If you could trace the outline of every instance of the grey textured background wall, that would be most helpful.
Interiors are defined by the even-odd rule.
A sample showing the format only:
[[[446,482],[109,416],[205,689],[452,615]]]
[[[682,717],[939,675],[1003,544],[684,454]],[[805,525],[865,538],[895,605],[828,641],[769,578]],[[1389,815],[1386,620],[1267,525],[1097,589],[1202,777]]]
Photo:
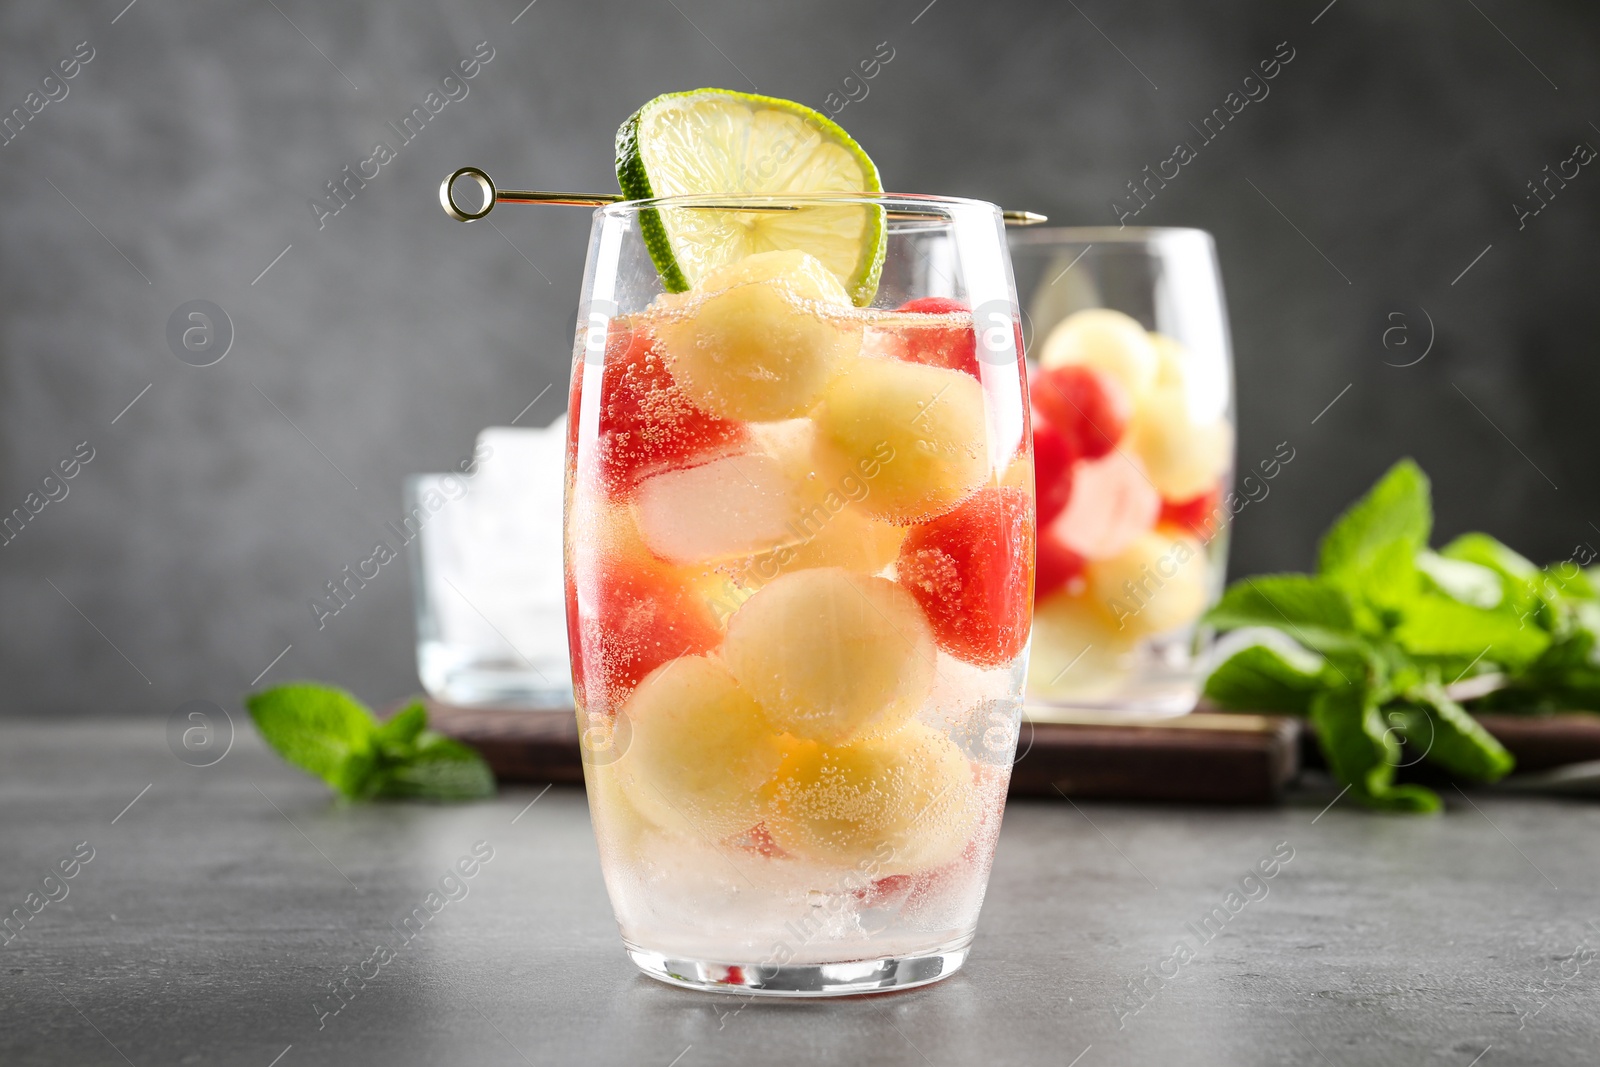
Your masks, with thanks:
[[[1081,224],[1111,221],[1111,203],[1287,40],[1294,60],[1134,221],[1210,228],[1220,245],[1237,347],[1243,462],[1289,440],[1298,457],[1239,522],[1235,572],[1306,565],[1315,533],[1393,458],[1413,453],[1434,476],[1441,534],[1485,527],[1537,557],[1564,557],[1584,538],[1600,545],[1596,432],[1600,168],[1587,166],[1520,228],[1513,204],[1583,141],[1600,147],[1600,10],[1578,2],[1324,0],[1139,3],[812,2],[460,0],[12,2],[0,9],[0,113],[10,113],[83,41],[94,54],[0,151],[0,509],[10,512],[82,441],[94,457],[0,554],[0,667],[7,714],[161,713],[192,697],[229,705],[283,648],[294,645],[265,681],[301,676],[337,680],[378,702],[415,689],[408,576],[392,565],[320,632],[307,601],[344,565],[365,557],[399,507],[401,477],[454,464],[485,424],[542,424],[559,414],[588,221],[581,210],[509,209],[468,228],[441,213],[434,190],[443,173],[470,161],[512,185],[610,189],[612,131],[635,106],[661,91],[724,84],[820,104],[884,40],[895,58],[839,118],[875,157],[890,188],[978,196]],[[339,214],[319,224],[309,202],[357,161],[482,41],[494,51],[463,99],[450,102]],[[223,306],[237,334],[225,359],[202,369],[175,359],[165,339],[169,314],[194,298]]]

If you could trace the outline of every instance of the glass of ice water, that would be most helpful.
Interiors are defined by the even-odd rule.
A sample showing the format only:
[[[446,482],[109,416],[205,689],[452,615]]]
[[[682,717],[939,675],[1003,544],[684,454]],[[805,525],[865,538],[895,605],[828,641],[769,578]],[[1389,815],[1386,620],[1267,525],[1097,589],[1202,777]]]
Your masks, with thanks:
[[[425,691],[437,700],[460,706],[571,707],[572,693],[566,633],[561,540],[565,419],[545,429],[491,428],[480,434],[470,474],[417,474],[407,479],[403,536],[410,548],[416,611],[418,672]]]

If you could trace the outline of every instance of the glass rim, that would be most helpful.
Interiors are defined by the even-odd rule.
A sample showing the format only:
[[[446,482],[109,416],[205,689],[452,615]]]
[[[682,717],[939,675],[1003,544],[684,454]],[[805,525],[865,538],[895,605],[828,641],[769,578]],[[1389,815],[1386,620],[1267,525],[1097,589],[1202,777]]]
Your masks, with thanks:
[[[596,208],[596,214],[625,215],[663,208],[698,208],[704,210],[740,210],[781,209],[785,207],[875,205],[892,211],[903,211],[915,217],[937,218],[947,214],[942,208],[973,207],[999,214],[1001,209],[992,202],[971,198],[925,194],[893,193],[816,192],[785,194],[690,194],[618,201]]]
[[[1150,244],[1174,240],[1191,240],[1197,238],[1214,243],[1214,238],[1210,231],[1196,227],[1121,227],[1109,226],[1036,226],[1008,233],[1008,242],[1013,245],[1106,244],[1126,245]]]

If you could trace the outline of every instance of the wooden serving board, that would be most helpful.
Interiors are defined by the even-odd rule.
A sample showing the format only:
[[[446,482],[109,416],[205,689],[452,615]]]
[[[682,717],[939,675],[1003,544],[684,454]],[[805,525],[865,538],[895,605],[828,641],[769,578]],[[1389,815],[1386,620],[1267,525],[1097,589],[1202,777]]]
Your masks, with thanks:
[[[1566,712],[1558,715],[1536,716],[1489,714],[1478,716],[1480,723],[1516,757],[1516,774],[1534,773],[1576,763],[1600,760],[1600,715],[1592,712]]]
[[[1300,770],[1301,721],[1285,716],[1197,713],[1175,718],[1150,719],[1088,715],[1063,716],[1052,710],[1050,722],[1023,719],[1010,786],[1011,795],[1048,796],[1236,804],[1267,804],[1275,802]]]
[[[1037,716],[1057,721],[1023,720],[1011,782],[1011,795],[1226,804],[1269,804],[1277,801],[1303,767],[1322,765],[1312,732],[1296,717],[1199,712],[1178,718],[1144,719],[1040,709]],[[502,782],[579,783],[583,778],[575,715],[572,708],[510,709],[465,708],[427,701],[433,727],[477,748]],[[1600,713],[1570,713],[1554,716],[1483,715],[1479,720],[1514,754],[1519,775],[1582,762],[1600,760]]]

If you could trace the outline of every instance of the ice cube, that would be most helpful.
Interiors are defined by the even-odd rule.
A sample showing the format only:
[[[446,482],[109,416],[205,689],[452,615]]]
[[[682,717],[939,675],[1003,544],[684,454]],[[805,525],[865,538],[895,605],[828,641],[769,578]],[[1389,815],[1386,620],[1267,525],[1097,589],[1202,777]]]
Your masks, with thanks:
[[[1161,497],[1138,458],[1118,449],[1096,460],[1081,461],[1074,466],[1072,495],[1066,507],[1052,525],[1052,530],[1068,548],[1089,559],[1107,559],[1118,555],[1140,535],[1153,527],[1160,513]]]
[[[660,558],[682,564],[749,555],[799,539],[792,526],[800,508],[796,487],[777,458],[763,453],[744,453],[653,476],[641,484],[637,499],[638,526],[648,548]]]

